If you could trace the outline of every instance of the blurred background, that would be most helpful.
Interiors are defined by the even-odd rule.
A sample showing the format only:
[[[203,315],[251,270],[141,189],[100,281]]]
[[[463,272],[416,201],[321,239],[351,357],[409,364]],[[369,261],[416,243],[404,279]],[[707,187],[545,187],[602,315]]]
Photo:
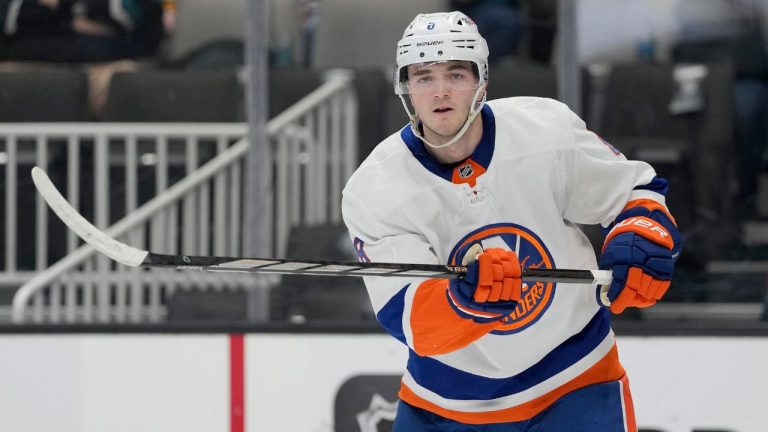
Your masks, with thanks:
[[[614,3],[586,0],[558,5],[556,1],[439,1],[265,0],[261,17],[250,17],[247,0],[124,1],[122,8],[110,9],[107,0],[1,1],[0,16],[4,24],[0,47],[0,222],[3,232],[0,254],[0,320],[11,321],[11,302],[18,289],[42,272],[50,276],[35,280],[20,316],[27,322],[34,303],[37,321],[155,322],[178,319],[248,319],[246,291],[256,285],[270,291],[270,308],[257,312],[261,321],[372,320],[361,281],[342,278],[256,278],[126,270],[93,255],[71,256],[80,243],[42,204],[29,179],[30,166],[41,165],[84,216],[104,230],[128,215],[121,238],[157,252],[240,256],[249,248],[245,216],[250,206],[261,205],[260,229],[267,231],[255,251],[265,256],[314,259],[354,259],[337,207],[345,179],[380,140],[402,128],[408,119],[391,89],[394,45],[415,13],[459,9],[472,16],[491,45],[489,99],[513,96],[537,96],[561,99],[585,119],[589,127],[631,158],[647,160],[670,182],[669,205],[680,224],[686,245],[673,286],[663,304],[630,317],[765,319],[766,277],[768,273],[768,184],[764,156],[768,135],[768,56],[764,31],[768,2],[756,0],[663,0]],[[273,162],[254,165],[265,171],[264,196],[248,196],[246,124],[259,116],[266,122],[262,143],[255,143]],[[181,180],[187,179],[186,188],[137,219],[135,211]],[[267,55],[261,76],[248,67],[248,34],[260,42],[250,51]],[[598,227],[583,227],[597,247],[603,241]],[[199,168],[218,157],[218,169],[206,176]],[[102,272],[100,289],[85,283],[93,273]],[[66,257],[68,264],[51,273],[48,267]],[[246,31],[252,22],[265,24],[263,31]],[[263,79],[261,86],[246,84],[252,79]]]
[[[346,179],[379,141],[403,127],[408,120],[390,84],[396,43],[415,14],[459,9],[475,20],[491,49],[488,97],[537,96],[563,100],[587,122],[587,126],[631,158],[646,160],[671,182],[667,202],[681,229],[685,246],[672,285],[663,302],[650,309],[628,311],[615,319],[618,334],[768,334],[768,168],[764,157],[768,140],[768,0],[574,0],[260,0],[0,0],[0,324],[4,332],[115,331],[274,329],[303,332],[380,332],[361,280],[353,278],[219,274],[124,268],[86,248],[48,209],[36,193],[28,172],[34,164],[44,168],[65,196],[88,220],[126,243],[158,253],[242,256],[248,254],[299,259],[348,260],[357,259],[340,217],[340,196]],[[599,227],[582,227],[598,249],[603,239]],[[258,227],[248,226],[253,214],[260,215]]]

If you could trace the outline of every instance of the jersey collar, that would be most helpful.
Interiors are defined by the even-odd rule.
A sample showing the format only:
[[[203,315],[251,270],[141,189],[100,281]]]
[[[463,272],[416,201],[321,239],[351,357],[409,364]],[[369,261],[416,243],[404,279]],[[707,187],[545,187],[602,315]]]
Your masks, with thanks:
[[[428,152],[422,140],[415,136],[410,126],[403,128],[400,134],[402,139],[415,158],[428,170],[434,174],[448,181],[455,183],[467,183],[474,186],[476,178],[486,171],[492,158],[495,144],[495,118],[493,112],[486,103],[480,113],[483,125],[483,132],[480,142],[472,154],[466,160],[451,164],[442,164]]]

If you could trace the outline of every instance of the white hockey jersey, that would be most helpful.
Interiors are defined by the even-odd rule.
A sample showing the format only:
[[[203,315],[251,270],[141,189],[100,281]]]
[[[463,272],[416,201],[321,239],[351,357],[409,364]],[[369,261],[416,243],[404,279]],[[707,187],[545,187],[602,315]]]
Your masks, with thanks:
[[[471,158],[450,167],[439,164],[427,151],[408,126],[380,143],[352,176],[344,189],[342,211],[359,257],[363,261],[460,265],[464,254],[472,244],[516,250],[523,267],[597,269],[595,254],[588,240],[575,224],[610,224],[630,201],[647,199],[664,206],[665,187],[659,187],[653,169],[644,162],[627,160],[619,151],[586,128],[584,123],[564,105],[554,100],[525,97],[489,101],[482,110],[483,136]],[[365,281],[378,320],[388,332],[408,346],[410,354],[400,393],[401,400],[463,423],[488,423],[518,421],[531,418],[568,392],[595,383],[616,380],[624,377],[610,325],[610,312],[598,305],[594,285],[541,283],[524,287],[523,297],[516,310],[500,322],[482,324],[458,315],[446,299],[447,280],[365,277]]]

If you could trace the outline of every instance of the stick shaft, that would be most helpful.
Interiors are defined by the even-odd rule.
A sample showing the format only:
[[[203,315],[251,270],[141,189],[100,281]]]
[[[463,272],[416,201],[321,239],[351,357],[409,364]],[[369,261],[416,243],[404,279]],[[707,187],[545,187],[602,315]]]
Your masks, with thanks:
[[[466,274],[468,267],[431,264],[368,263],[338,261],[294,260],[271,258],[171,255],[154,253],[136,248],[116,240],[94,226],[75,210],[54,186],[43,170],[35,166],[32,171],[33,181],[43,198],[65,224],[95,249],[116,261],[128,266],[137,267],[158,267],[182,269],[191,269],[216,272],[240,272],[294,274],[328,276],[422,277],[452,279]],[[609,271],[592,270],[525,268],[521,278],[530,282],[543,282],[596,284],[603,285],[610,284],[611,276]]]

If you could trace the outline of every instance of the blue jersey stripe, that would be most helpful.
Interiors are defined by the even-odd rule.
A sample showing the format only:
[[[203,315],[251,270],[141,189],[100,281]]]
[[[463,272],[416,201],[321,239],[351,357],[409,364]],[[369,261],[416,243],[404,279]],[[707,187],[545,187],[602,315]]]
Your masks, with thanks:
[[[634,188],[636,190],[649,190],[666,196],[669,187],[668,182],[665,178],[655,176],[651,182],[645,185],[641,185]]]
[[[464,163],[465,161],[458,162],[454,164],[442,164],[429,153],[424,144],[419,138],[415,136],[409,124],[401,130],[400,134],[401,138],[418,161],[428,170],[446,180],[451,181],[454,168]],[[486,103],[483,107],[480,114],[483,122],[483,134],[480,142],[473,153],[469,158],[487,170],[492,158],[495,145],[495,120],[494,115],[490,107]]]
[[[402,319],[405,302],[405,293],[410,284],[409,284],[404,287],[387,302],[376,315],[377,319],[379,322],[389,334],[396,338],[404,344],[407,344],[402,324]]]
[[[423,387],[432,391],[447,399],[462,400],[488,400],[515,394],[537,385],[568,368],[594,350],[605,338],[610,330],[610,316],[607,308],[601,308],[582,330],[569,338],[531,367],[514,376],[506,378],[489,378],[465,372],[442,363],[432,358],[419,356],[411,350],[407,368],[412,377]]]

